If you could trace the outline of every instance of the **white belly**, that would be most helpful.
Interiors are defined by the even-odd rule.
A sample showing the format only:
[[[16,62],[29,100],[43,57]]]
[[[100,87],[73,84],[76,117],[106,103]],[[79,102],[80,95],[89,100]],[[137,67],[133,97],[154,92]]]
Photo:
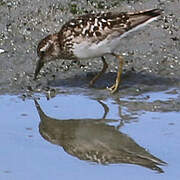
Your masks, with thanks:
[[[74,51],[73,51],[76,57],[78,57],[80,59],[85,59],[99,57],[108,54],[112,53],[118,46],[120,43],[120,38],[115,38],[117,39],[105,39],[97,44],[95,43],[91,43],[87,41],[83,41],[82,43],[74,45]]]

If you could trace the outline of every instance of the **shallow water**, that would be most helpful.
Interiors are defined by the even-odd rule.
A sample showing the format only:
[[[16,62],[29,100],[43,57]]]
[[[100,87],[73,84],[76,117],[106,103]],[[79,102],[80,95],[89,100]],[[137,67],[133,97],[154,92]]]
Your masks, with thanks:
[[[179,113],[177,109],[172,109],[168,110],[155,107],[150,110],[146,109],[138,108],[140,103],[153,103],[161,99],[160,107],[170,101],[178,103],[179,99],[178,90],[171,89],[167,91],[148,93],[143,95],[128,97],[116,100],[110,98],[105,100],[90,98],[84,95],[59,95],[52,99],[48,100],[42,95],[37,95],[36,102],[32,99],[27,99],[23,100],[19,97],[6,95],[0,97],[1,104],[0,139],[1,145],[0,152],[1,156],[0,175],[0,179],[4,180],[35,179],[79,179],[135,179],[174,179],[178,179],[180,174],[179,169],[180,159],[178,154],[180,147],[180,128]]]

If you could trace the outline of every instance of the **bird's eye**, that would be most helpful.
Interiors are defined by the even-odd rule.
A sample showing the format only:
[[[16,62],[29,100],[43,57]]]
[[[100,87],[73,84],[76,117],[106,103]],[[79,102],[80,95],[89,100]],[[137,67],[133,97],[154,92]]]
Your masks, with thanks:
[[[45,51],[40,51],[40,54],[43,55],[45,54]]]
[[[40,58],[41,57],[45,54],[45,53],[44,49],[40,48],[37,50],[37,53]]]

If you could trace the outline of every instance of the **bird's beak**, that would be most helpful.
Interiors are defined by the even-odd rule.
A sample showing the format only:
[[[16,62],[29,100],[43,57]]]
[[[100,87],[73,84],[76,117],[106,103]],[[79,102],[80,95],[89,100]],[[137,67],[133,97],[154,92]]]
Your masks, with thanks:
[[[37,76],[39,73],[44,64],[43,60],[41,57],[37,62],[34,76],[34,80],[36,80]]]

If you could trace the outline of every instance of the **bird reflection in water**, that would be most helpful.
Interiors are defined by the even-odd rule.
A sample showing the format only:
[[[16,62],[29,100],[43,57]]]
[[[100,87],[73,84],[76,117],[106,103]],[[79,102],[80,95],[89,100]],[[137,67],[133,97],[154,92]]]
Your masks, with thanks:
[[[121,132],[115,127],[107,124],[109,122],[113,122],[116,120],[110,119],[106,119],[106,116],[109,110],[105,104],[100,101],[97,101],[104,107],[104,114],[102,118],[98,119],[70,119],[66,120],[60,119],[55,119],[47,116],[42,110],[40,106],[35,99],[35,104],[41,120],[39,126],[39,130],[42,137],[51,143],[56,144],[62,146],[65,151],[70,154],[82,160],[99,163],[104,165],[113,164],[123,163],[134,164],[149,168],[163,174],[163,170],[157,165],[165,165],[166,163],[152,155],[148,152],[142,147],[137,144],[133,139],[129,137],[125,134]]]

